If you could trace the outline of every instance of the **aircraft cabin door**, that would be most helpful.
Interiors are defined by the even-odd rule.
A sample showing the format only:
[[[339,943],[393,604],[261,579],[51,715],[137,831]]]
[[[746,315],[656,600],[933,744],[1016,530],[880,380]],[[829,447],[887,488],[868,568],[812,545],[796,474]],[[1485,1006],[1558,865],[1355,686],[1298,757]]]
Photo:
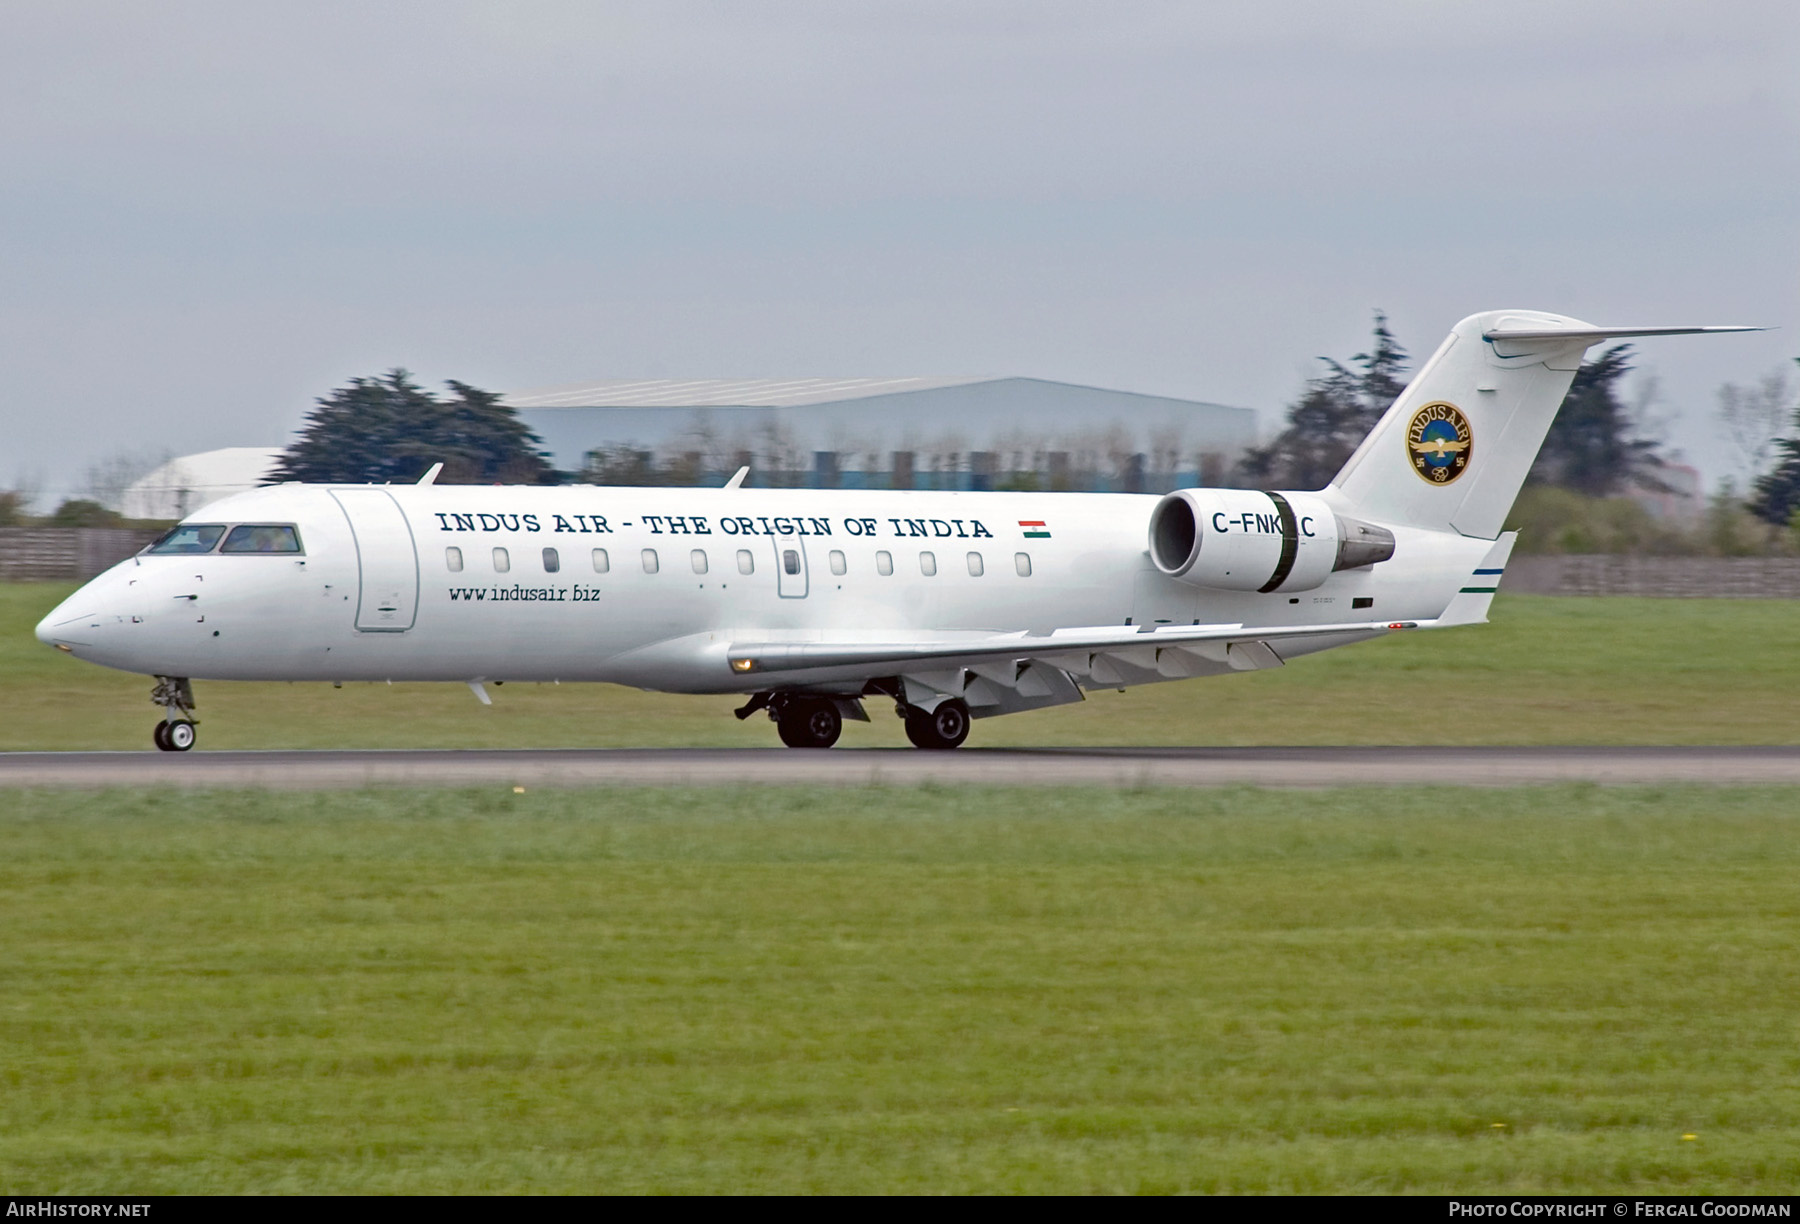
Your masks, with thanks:
[[[775,552],[776,570],[778,581],[778,593],[781,598],[805,598],[808,593],[808,570],[806,552],[803,538],[796,536],[774,536],[772,540]]]
[[[419,587],[419,570],[414,538],[403,513],[388,491],[378,488],[330,490],[350,523],[356,546],[360,582],[355,627],[364,632],[405,632],[415,624]]]

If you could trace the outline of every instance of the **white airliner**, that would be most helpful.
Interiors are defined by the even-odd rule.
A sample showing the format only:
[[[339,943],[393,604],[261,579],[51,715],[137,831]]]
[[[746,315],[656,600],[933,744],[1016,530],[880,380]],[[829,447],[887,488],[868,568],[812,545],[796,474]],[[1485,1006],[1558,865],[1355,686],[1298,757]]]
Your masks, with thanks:
[[[1462,320],[1324,490],[1283,492],[1198,488],[1155,495],[770,490],[738,487],[744,473],[717,489],[420,485],[277,485],[219,500],[70,596],[36,627],[39,639],[86,661],[155,676],[156,746],[182,752],[195,743],[193,680],[462,681],[487,703],[486,684],[513,681],[603,681],[671,692],[748,694],[739,717],[765,709],[790,747],[829,747],[870,696],[892,698],[915,746],[956,748],[975,719],[1082,700],[1083,691],[1281,666],[1295,656],[1398,632],[1483,622],[1515,539],[1500,530],[1587,348],[1609,338],[1755,329],[1596,327],[1554,314],[1498,310]]]

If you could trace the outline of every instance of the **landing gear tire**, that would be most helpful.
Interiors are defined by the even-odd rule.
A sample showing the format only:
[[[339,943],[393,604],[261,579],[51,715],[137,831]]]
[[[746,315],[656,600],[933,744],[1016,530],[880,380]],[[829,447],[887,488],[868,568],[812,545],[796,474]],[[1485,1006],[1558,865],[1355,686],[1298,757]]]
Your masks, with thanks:
[[[835,703],[825,699],[797,698],[786,703],[777,720],[778,732],[784,744],[792,748],[828,748],[835,744],[841,734],[842,719]]]
[[[153,733],[153,739],[157,748],[164,751],[185,752],[192,748],[197,738],[196,727],[193,722],[186,720],[178,720],[173,722],[166,721],[156,724]]]
[[[933,710],[928,712],[914,708],[908,711],[905,718],[905,727],[908,738],[917,748],[933,750],[947,750],[956,748],[966,740],[970,725],[970,716],[966,703],[960,699],[950,699],[941,703]]]
[[[158,675],[151,696],[152,703],[162,708],[163,716],[153,731],[153,743],[161,751],[185,752],[192,748],[196,738],[196,725],[191,716],[195,706],[191,685],[187,678]]]

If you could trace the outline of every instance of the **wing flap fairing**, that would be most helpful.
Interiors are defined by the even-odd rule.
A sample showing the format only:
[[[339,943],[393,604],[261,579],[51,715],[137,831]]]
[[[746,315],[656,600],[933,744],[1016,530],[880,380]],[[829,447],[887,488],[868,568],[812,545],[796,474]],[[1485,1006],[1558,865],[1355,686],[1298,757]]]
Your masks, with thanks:
[[[1121,667],[1160,673],[1171,648],[1189,649],[1197,660],[1225,664],[1230,671],[1279,666],[1282,660],[1271,643],[1312,637],[1371,636],[1435,626],[1435,620],[1342,622],[1330,624],[1246,627],[1242,624],[1164,627],[1151,630],[1114,626],[1067,629],[1048,634],[1017,633],[949,640],[733,643],[725,654],[732,670],[740,675],[892,667],[895,673],[919,676],[966,668],[992,679],[1003,677],[1005,665],[1032,662],[1092,676],[1100,684],[1117,683]]]

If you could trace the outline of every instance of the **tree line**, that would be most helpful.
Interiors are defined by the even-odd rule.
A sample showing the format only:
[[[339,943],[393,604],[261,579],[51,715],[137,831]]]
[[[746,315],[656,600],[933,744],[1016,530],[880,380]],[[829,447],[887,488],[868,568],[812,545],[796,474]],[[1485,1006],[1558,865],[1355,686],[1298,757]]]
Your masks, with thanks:
[[[408,370],[398,368],[355,379],[319,398],[270,478],[310,482],[413,482],[441,462],[440,483],[678,483],[699,473],[659,469],[650,453],[623,446],[594,451],[581,472],[558,472],[542,443],[498,394],[452,379],[438,395],[422,387]],[[1551,515],[1589,525],[1577,528],[1575,541],[1656,550],[1654,524],[1635,523],[1623,500],[1630,494],[1667,492],[1671,460],[1646,419],[1647,395],[1632,403],[1624,389],[1633,368],[1632,345],[1619,343],[1582,365],[1539,453],[1516,516],[1537,537]],[[1321,357],[1323,369],[1285,410],[1282,429],[1266,444],[1249,450],[1238,462],[1234,484],[1311,490],[1326,485],[1403,390],[1409,374],[1409,354],[1377,311],[1369,346],[1346,361]],[[1715,521],[1707,527],[1715,537],[1736,539],[1725,551],[1758,550],[1746,517],[1783,532],[1787,547],[1800,542],[1800,402],[1787,371],[1777,369],[1755,384],[1720,387],[1716,419],[1723,436],[1736,448],[1746,480],[1742,493],[1729,483],[1712,498],[1711,518],[1737,516],[1728,532]],[[0,491],[0,527],[32,521],[82,527],[117,523],[116,496],[128,482],[126,466],[116,459],[91,470],[89,495],[65,501],[48,519],[32,519],[26,490]]]

